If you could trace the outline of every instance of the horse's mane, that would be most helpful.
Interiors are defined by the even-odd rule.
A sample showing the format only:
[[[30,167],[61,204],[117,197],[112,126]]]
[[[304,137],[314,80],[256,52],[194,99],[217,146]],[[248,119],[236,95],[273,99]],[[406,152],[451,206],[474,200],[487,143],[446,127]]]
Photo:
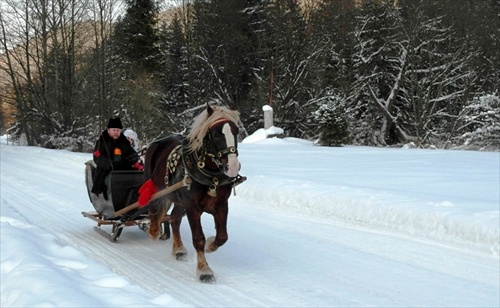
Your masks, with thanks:
[[[220,106],[210,106],[213,110],[212,114],[209,116],[207,109],[206,109],[195,118],[193,122],[189,133],[187,137],[189,142],[189,147],[190,151],[196,151],[200,149],[203,143],[203,139],[208,132],[210,126],[219,120],[223,119],[227,119],[233,122],[237,125],[239,121],[239,113],[235,110],[230,109],[226,107]]]

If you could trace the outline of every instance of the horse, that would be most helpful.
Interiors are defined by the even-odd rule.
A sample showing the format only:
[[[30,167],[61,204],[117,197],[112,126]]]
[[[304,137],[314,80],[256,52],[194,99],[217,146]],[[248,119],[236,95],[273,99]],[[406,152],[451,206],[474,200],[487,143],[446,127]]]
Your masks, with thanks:
[[[197,259],[197,277],[202,282],[215,282],[215,276],[206,259],[205,253],[214,252],[228,240],[227,226],[228,210],[228,201],[233,187],[247,178],[239,176],[240,165],[238,158],[237,142],[239,115],[237,111],[223,106],[211,106],[207,104],[206,108],[194,119],[190,130],[186,137],[179,135],[173,135],[153,142],[148,148],[145,155],[145,182],[139,191],[146,199],[155,192],[183,180],[190,179],[190,183],[164,197],[150,202],[148,208],[150,224],[147,234],[152,239],[157,239],[161,232],[160,222],[173,203],[173,207],[170,216],[170,222],[172,230],[172,253],[177,260],[186,260],[187,252],[180,235],[180,227],[183,216],[187,217],[192,235],[192,243],[196,251]],[[213,215],[216,232],[215,237],[205,238],[201,222],[201,217],[204,212]]]

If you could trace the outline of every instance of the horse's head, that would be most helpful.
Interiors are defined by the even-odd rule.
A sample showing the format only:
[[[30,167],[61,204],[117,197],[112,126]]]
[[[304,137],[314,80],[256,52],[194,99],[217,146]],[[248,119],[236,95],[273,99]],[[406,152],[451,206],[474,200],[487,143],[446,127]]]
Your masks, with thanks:
[[[207,136],[207,147],[213,156],[214,155],[213,159],[223,172],[229,177],[237,177],[240,168],[240,164],[238,160],[237,142],[238,128],[236,124],[230,120],[223,118],[213,123],[209,128]]]
[[[236,177],[239,171],[240,165],[238,158],[237,144],[238,128],[237,124],[239,120],[239,116],[237,111],[227,108],[219,106],[211,106],[207,104],[207,108],[194,120],[191,130],[188,136],[191,151],[199,151],[203,146],[208,154],[217,165],[222,172],[229,177]]]

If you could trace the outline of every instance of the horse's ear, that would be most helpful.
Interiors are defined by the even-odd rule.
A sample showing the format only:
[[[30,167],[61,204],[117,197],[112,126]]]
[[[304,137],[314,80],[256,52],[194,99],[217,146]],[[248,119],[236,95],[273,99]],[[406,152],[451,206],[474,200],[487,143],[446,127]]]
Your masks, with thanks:
[[[208,102],[207,104],[207,110],[206,108],[209,117],[213,114],[214,110],[209,104]]]

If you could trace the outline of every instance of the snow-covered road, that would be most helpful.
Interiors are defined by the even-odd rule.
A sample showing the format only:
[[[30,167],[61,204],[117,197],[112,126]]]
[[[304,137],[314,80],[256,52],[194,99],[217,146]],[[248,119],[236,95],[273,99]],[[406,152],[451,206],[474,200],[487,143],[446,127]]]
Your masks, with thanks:
[[[52,243],[70,251],[57,257],[59,265],[76,276],[83,275],[77,263],[88,260],[89,264],[99,263],[141,290],[137,297],[143,306],[255,307],[260,306],[300,307],[351,306],[443,306],[496,307],[500,306],[499,293],[498,219],[499,209],[492,202],[498,201],[498,174],[490,169],[498,166],[498,153],[477,153],[391,149],[349,148],[321,148],[299,143],[285,145],[281,143],[241,144],[242,174],[249,176],[249,180],[237,188],[237,195],[230,198],[229,242],[207,258],[217,278],[216,284],[204,284],[196,281],[194,250],[191,245],[188,223],[184,221],[182,231],[189,257],[187,261],[177,261],[170,255],[171,241],[150,241],[142,230],[135,227],[126,228],[117,243],[111,243],[93,230],[94,222],[81,216],[80,212],[93,210],[88,200],[83,177],[84,162],[92,156],[85,154],[1,144],[1,203],[2,229],[17,235],[15,220],[31,227],[34,237],[48,235],[55,238]],[[433,185],[446,187],[440,177],[448,165],[433,161],[433,157],[440,156],[443,161],[457,161],[457,153],[467,162],[482,158],[473,182],[494,182],[477,187],[490,195],[481,200],[476,199],[482,192],[472,194],[468,200],[457,191],[461,199],[454,200],[439,187],[420,199],[416,199],[417,191],[433,184],[425,181],[404,192],[389,187],[409,180],[407,172],[438,180]],[[90,287],[84,284],[71,287],[92,295],[66,299],[64,306],[106,305],[111,306],[137,306],[137,302],[122,302],[128,289],[113,285],[117,278]],[[4,285],[13,282],[12,253],[5,244],[10,240],[2,234],[2,307],[23,305],[23,289]],[[345,166],[342,172],[354,174],[360,180],[336,178],[316,185],[312,181],[323,178],[326,167],[339,164],[339,156],[348,157],[345,162],[362,157],[364,152],[367,158],[374,159],[374,153],[380,152],[394,162]],[[345,217],[360,210],[334,210],[337,202],[340,207],[380,206],[386,210],[407,215],[377,216],[378,210],[371,210],[371,217]],[[203,215],[206,236],[215,234],[210,215]],[[374,193],[377,183],[367,175],[378,173],[384,190]],[[63,305],[37,294],[35,299],[53,306]],[[300,192],[305,196],[324,196],[306,201],[293,197]],[[427,215],[435,220],[429,226],[417,221]],[[108,275],[94,270],[95,281]],[[451,174],[461,188],[467,178],[460,179]],[[420,202],[426,204],[433,212],[415,206]],[[288,159],[275,158],[278,153],[287,153]],[[484,208],[468,209],[480,202]],[[41,248],[33,247],[33,254],[40,254]],[[73,257],[74,251],[80,251],[84,256]],[[311,155],[325,159],[305,159]],[[456,226],[457,230],[438,230],[451,227]],[[334,191],[343,198],[334,199]],[[440,164],[443,170],[432,170]],[[343,204],[338,200],[350,200]]]

